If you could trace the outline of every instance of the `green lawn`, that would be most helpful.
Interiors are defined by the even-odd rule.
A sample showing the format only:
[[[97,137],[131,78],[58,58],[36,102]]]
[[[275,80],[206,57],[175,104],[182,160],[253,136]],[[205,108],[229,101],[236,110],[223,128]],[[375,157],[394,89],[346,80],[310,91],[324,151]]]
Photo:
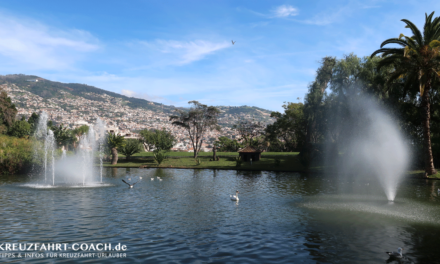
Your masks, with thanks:
[[[290,155],[282,157],[278,157],[267,155],[270,157],[262,157],[260,161],[256,162],[254,161],[252,165],[248,162],[244,162],[240,167],[236,167],[236,162],[228,158],[222,158],[218,161],[210,161],[210,157],[202,156],[200,158],[201,164],[197,165],[195,159],[191,157],[185,158],[170,158],[166,160],[159,166],[152,158],[138,159],[133,159],[128,161],[122,160],[118,161],[118,164],[112,165],[108,162],[103,163],[105,167],[141,167],[154,168],[158,167],[163,168],[182,168],[205,169],[215,169],[248,170],[263,170],[286,171],[292,171],[301,172],[306,170],[299,162],[297,155]],[[280,163],[277,165],[276,159],[279,159]]]
[[[408,174],[418,177],[422,178],[424,175],[425,171],[423,170],[411,170],[413,171],[409,171]],[[440,171],[438,168],[437,170],[437,174],[432,175],[428,176],[428,179],[440,179]]]
[[[300,153],[298,152],[264,152],[263,151],[262,156],[294,156]],[[192,152],[167,152],[167,155],[171,157],[176,156],[184,156],[193,157],[194,153]],[[238,152],[216,152],[217,156],[238,156]],[[142,152],[134,155],[132,156],[135,157],[153,157],[153,152]],[[211,152],[199,152],[198,156],[203,157],[212,157],[213,153]],[[125,157],[124,155],[120,154],[117,155],[120,157]]]

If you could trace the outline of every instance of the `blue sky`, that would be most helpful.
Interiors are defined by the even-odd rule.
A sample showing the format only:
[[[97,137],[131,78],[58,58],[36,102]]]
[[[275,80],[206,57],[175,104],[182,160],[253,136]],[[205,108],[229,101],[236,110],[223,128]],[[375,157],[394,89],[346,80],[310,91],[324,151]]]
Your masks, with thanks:
[[[226,1],[194,1],[190,0],[168,1],[146,1],[140,0],[120,1],[80,0],[70,1],[0,0],[0,75],[19,73],[37,75],[54,81],[83,83],[126,95],[178,106],[187,106],[187,101],[196,100],[209,105],[250,105],[281,112],[283,103],[302,101],[309,83],[313,81],[319,60],[325,56],[341,57],[352,52],[359,56],[368,56],[387,38],[398,37],[400,33],[409,34],[400,20],[404,18],[414,21],[420,29],[423,25],[425,12],[437,11],[440,16],[440,1],[378,1]],[[237,41],[233,46],[231,40]]]

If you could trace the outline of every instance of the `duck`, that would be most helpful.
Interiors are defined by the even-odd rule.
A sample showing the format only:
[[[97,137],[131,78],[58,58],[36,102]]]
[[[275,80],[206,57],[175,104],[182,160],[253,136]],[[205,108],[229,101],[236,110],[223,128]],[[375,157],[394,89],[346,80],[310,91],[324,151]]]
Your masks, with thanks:
[[[138,183],[139,181],[132,184],[128,183],[124,180],[122,178],[122,181],[128,185],[129,185],[129,187],[130,189],[134,187],[134,185]]]
[[[399,247],[397,251],[398,252],[386,252],[389,256],[395,258],[399,258],[399,259],[403,257],[402,253],[403,249],[404,248]]]
[[[237,195],[230,195],[231,202],[232,201],[239,201],[238,195],[239,191],[237,189],[236,194]]]

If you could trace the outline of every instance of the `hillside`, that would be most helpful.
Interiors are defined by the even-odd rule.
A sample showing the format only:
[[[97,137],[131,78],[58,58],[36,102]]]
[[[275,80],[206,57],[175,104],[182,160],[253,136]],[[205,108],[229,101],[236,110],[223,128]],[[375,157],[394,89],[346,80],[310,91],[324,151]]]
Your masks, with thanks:
[[[0,75],[0,85],[5,84],[13,84],[20,89],[27,91],[46,100],[53,99],[63,99],[70,96],[74,96],[97,102],[104,102],[106,101],[105,97],[110,97],[124,101],[127,106],[131,108],[140,108],[156,112],[171,114],[175,109],[175,107],[138,98],[129,97],[84,84],[72,83],[64,83],[51,81],[34,75],[15,74],[13,75]],[[251,116],[252,119],[266,123],[267,122],[271,122],[269,118],[271,111],[256,107],[248,106],[231,107],[227,106],[217,106],[222,112],[220,117],[233,116]],[[17,102],[17,106],[24,106],[19,103],[21,102]]]

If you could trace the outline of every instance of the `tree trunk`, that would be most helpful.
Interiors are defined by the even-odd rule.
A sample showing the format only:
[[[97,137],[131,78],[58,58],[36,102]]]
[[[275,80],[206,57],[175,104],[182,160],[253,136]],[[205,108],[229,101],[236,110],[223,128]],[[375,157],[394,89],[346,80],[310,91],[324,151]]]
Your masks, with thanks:
[[[430,105],[429,98],[430,88],[430,84],[426,84],[425,90],[422,99],[421,105],[423,118],[422,117],[423,127],[423,150],[424,154],[425,172],[429,175],[437,174],[434,165],[431,145],[430,130]]]
[[[216,161],[216,157],[217,159],[216,154],[216,148],[217,147],[213,146],[213,161]]]
[[[117,164],[118,158],[118,153],[116,148],[111,148],[112,160],[111,164],[113,165]]]

